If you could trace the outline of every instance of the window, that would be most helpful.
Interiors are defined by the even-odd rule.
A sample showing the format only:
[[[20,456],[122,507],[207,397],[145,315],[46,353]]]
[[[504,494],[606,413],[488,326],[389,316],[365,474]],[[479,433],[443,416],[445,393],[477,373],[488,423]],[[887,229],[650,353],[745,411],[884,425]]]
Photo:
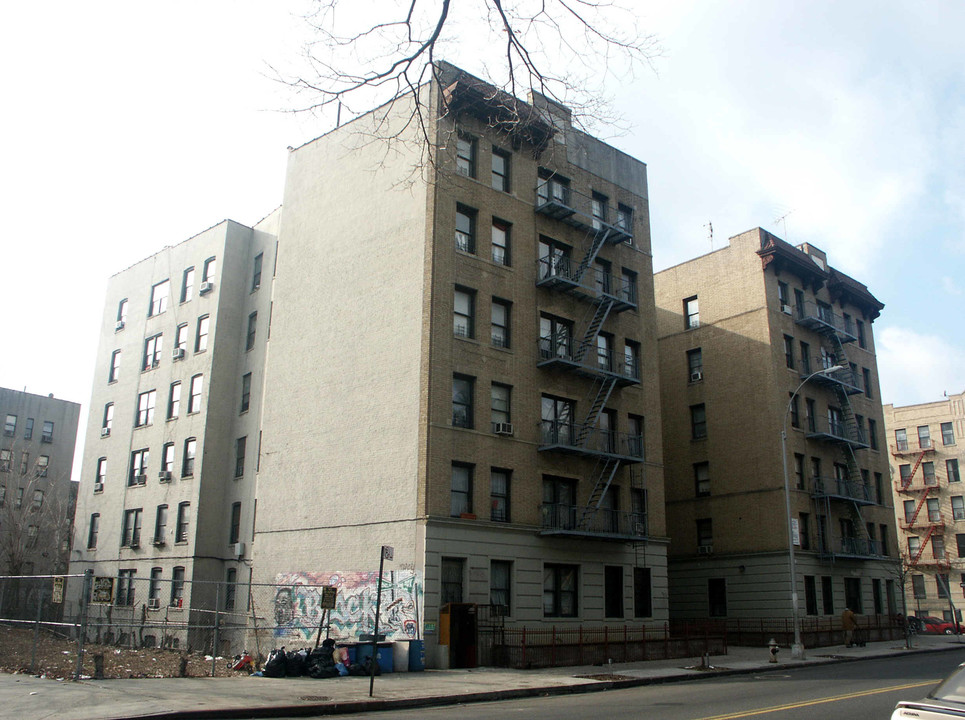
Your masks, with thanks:
[[[799,516],[798,541],[802,550],[810,550],[810,515],[807,513],[800,513]]]
[[[578,612],[578,600],[577,589],[578,567],[574,565],[566,565],[545,563],[543,570],[543,613],[545,617],[576,617]]]
[[[146,340],[142,365],[142,370],[147,370],[158,367],[160,365],[163,337],[161,333],[150,337]]]
[[[34,424],[34,418],[30,418],[28,417],[25,422],[24,435],[24,440],[31,440],[33,432]]]
[[[511,398],[511,386],[498,383],[492,383],[491,388],[491,420],[493,433],[499,431],[501,425],[511,423],[511,406],[510,402]]]
[[[192,377],[190,384],[190,393],[187,410],[188,414],[199,412],[201,409],[201,397],[203,389],[203,375],[199,374]]]
[[[789,401],[789,413],[791,426],[794,428],[800,428],[799,397],[795,394],[792,393]]]
[[[453,603],[459,603],[463,601],[463,582],[465,561],[461,558],[449,558],[443,557],[441,561],[440,604]]]
[[[174,462],[174,442],[168,442],[163,445],[162,452],[161,471],[170,473],[173,472]]]
[[[44,492],[41,490],[34,490],[33,497],[30,508],[31,511],[37,511],[41,509],[43,505],[44,496]]]
[[[965,534],[956,534],[956,541],[958,553],[959,557],[965,557]]]
[[[243,375],[242,382],[241,402],[240,413],[248,412],[250,406],[251,384],[252,375],[250,372]]]
[[[102,423],[102,435],[109,435],[112,427],[114,412],[114,402],[105,404],[104,409]]]
[[[845,593],[845,599],[846,607],[850,608],[855,613],[859,614],[863,612],[863,606],[861,588],[861,578],[857,577],[844,577]]]
[[[148,464],[149,464],[149,451],[147,448],[132,451],[131,456],[131,463],[128,484],[129,486],[144,485],[146,481]]]
[[[951,496],[951,505],[953,517],[955,521],[965,520],[965,498],[962,496]]]
[[[810,345],[802,340],[800,343],[800,358],[802,375],[810,375],[812,371],[810,352]]]
[[[182,464],[182,477],[194,476],[194,470],[196,450],[196,438],[189,438],[184,441],[184,446]]]
[[[640,344],[631,340],[624,340],[624,347],[623,375],[627,378],[638,380],[640,379],[639,363],[640,349]]]
[[[778,281],[778,297],[781,310],[785,312],[785,307],[789,313],[790,305],[789,288],[786,282]]]
[[[203,267],[202,282],[205,283],[210,283],[214,281],[214,277],[216,273],[216,257],[210,257],[205,262]]]
[[[184,566],[177,566],[173,568],[170,597],[169,605],[173,607],[182,607],[183,601],[185,570]]]
[[[710,485],[709,466],[709,462],[701,462],[693,464],[696,496],[709,496],[711,493]]]
[[[795,486],[798,489],[805,489],[805,455],[796,453],[794,455],[794,464]]]
[[[685,329],[693,329],[699,327],[699,308],[697,295],[683,300],[685,324]]]
[[[569,278],[570,272],[570,248],[550,238],[541,235],[538,245],[539,263],[538,276],[539,280],[560,276]]]
[[[653,613],[652,606],[652,588],[651,569],[648,567],[633,567],[634,597],[634,618],[641,618],[651,617]]]
[[[570,445],[573,432],[574,403],[570,400],[547,395],[543,395],[541,399],[541,417],[542,443],[547,444],[553,444]]]
[[[866,368],[862,368],[863,386],[864,393],[869,399],[873,397],[872,392],[872,381],[870,369]]]
[[[195,353],[206,351],[209,331],[209,315],[203,315],[198,318],[196,332]]]
[[[89,523],[89,527],[87,543],[87,549],[89,550],[96,549],[97,545],[97,540],[99,529],[100,513],[94,513],[90,515]]]
[[[490,560],[490,605],[494,606],[494,615],[505,616],[511,615],[511,586],[512,562],[503,560]]]
[[[257,312],[252,312],[248,318],[248,326],[246,340],[246,351],[250,351],[254,347],[256,335],[257,318],[258,314]]]
[[[494,147],[492,151],[492,169],[491,184],[493,189],[504,192],[510,192],[510,162],[511,154]]]
[[[0,451],[0,472],[10,472],[12,464],[12,450],[4,449]]]
[[[475,233],[476,211],[466,206],[461,205],[457,205],[456,215],[455,238],[455,245],[456,249],[466,253],[475,254]]]
[[[45,455],[40,455],[37,461],[36,476],[42,478],[47,477],[47,474],[49,466],[49,456]]]
[[[191,300],[193,296],[193,292],[195,273],[194,267],[192,266],[184,270],[183,275],[180,302],[183,303]]]
[[[492,468],[490,480],[491,514],[490,520],[498,522],[510,522],[510,483],[511,471],[502,469]]]
[[[815,401],[810,398],[805,398],[805,409],[807,430],[810,432],[816,432],[816,410]]]
[[[817,603],[816,576],[804,576],[805,598],[805,610],[806,614],[815,616],[818,614]]]
[[[237,568],[229,568],[226,570],[224,610],[229,611],[234,610],[236,601]]]
[[[790,336],[784,335],[783,337],[784,345],[785,363],[787,368],[794,369],[795,365],[794,360],[794,338]]]
[[[603,228],[607,221],[608,197],[594,190],[591,195],[591,205],[592,225],[595,231]]]
[[[261,282],[263,259],[263,253],[260,253],[255,256],[253,263],[253,273],[251,290],[253,291],[259,289]]]
[[[847,313],[843,313],[843,319],[844,329],[846,333],[853,335],[854,331],[853,321],[851,315]]]
[[[546,204],[551,203],[569,206],[570,198],[570,180],[545,168],[539,168],[538,172],[539,178],[537,189],[538,205],[542,206]]]
[[[170,385],[169,392],[169,399],[167,409],[167,419],[170,420],[178,417],[180,409],[181,382],[175,382]]]
[[[463,132],[459,132],[457,136],[456,155],[456,167],[457,173],[466,177],[472,178],[476,178],[476,159],[477,139]]]
[[[940,599],[948,599],[949,595],[948,590],[948,575],[943,573],[936,573],[936,579],[937,597]]]
[[[927,597],[925,588],[924,575],[912,575],[913,597],[916,599],[924,599]]]
[[[915,513],[916,501],[912,500],[904,500],[903,503],[904,521],[907,523],[911,523]]]
[[[929,522],[936,523],[941,519],[940,507],[938,498],[927,498],[926,503],[927,517]],[[954,510],[955,503],[953,499],[952,505]]]
[[[247,439],[245,435],[236,440],[235,465],[235,477],[240,479],[244,474],[245,466],[246,444]]]
[[[118,572],[118,578],[116,600],[116,604],[120,606],[133,606],[135,603],[135,590],[134,581],[136,574],[136,569],[120,569]]]
[[[168,279],[152,286],[151,296],[151,300],[149,316],[155,316],[165,312],[167,308],[170,290],[170,283]]]
[[[141,427],[152,424],[154,419],[156,396],[156,391],[152,390],[138,394],[138,406],[136,418],[135,427]]]
[[[117,323],[115,331],[122,330],[127,319],[129,303],[127,298],[123,298],[118,304],[116,319]]]
[[[690,406],[691,425],[692,439],[696,440],[707,438],[707,428],[705,406],[704,404]]]
[[[455,336],[460,337],[471,338],[475,338],[474,325],[475,292],[470,289],[456,286],[454,293],[453,331]]]
[[[109,374],[109,384],[117,381],[119,377],[119,372],[121,357],[121,350],[116,350],[112,352]]]
[[[878,504],[884,504],[884,494],[883,475],[879,472],[875,472],[874,475],[875,499]]]
[[[906,428],[895,429],[895,438],[897,451],[908,451],[908,446]]]
[[[572,355],[572,344],[573,326],[571,322],[567,320],[548,315],[540,315],[540,358],[543,360],[556,358],[571,359]]]
[[[23,503],[24,488],[18,488],[14,507],[17,509],[21,508]]]
[[[188,529],[190,517],[190,502],[181,502],[178,507],[175,541],[177,543],[188,542]]]
[[[606,565],[604,569],[604,617],[609,618],[624,618],[624,613],[624,570],[622,566],[612,566]]]
[[[860,320],[856,320],[857,331],[857,335],[859,347],[863,348],[867,348],[864,329],[864,323]]]
[[[234,502],[231,507],[230,523],[229,528],[229,544],[234,544],[239,542],[240,538],[241,510],[242,505],[241,502]]]
[[[641,458],[644,456],[644,417],[632,414],[628,415],[627,428],[627,436],[628,452],[631,456]]]
[[[41,443],[52,443],[53,439],[54,431],[54,422],[50,421],[44,421],[42,427]]]
[[[950,483],[956,483],[961,482],[958,459],[946,459],[946,465],[947,481]]]
[[[925,425],[917,428],[920,449],[928,449],[932,447],[932,443],[931,443],[929,426]]]
[[[160,602],[160,582],[163,571],[161,567],[152,567],[150,573],[148,592],[148,604],[149,608],[158,609]]]
[[[100,457],[97,462],[95,478],[95,491],[102,489],[106,479],[107,461],[107,457]]]
[[[946,446],[955,444],[955,437],[952,422],[943,422],[941,425],[942,444]]]
[[[933,535],[931,538],[932,550],[934,559],[939,560],[945,560],[945,554],[944,537],[937,535]]]
[[[696,382],[702,380],[702,348],[696,348],[687,351],[687,361],[689,382]]]
[[[166,529],[168,517],[168,504],[162,504],[157,506],[156,511],[155,529],[153,537],[153,545],[164,545],[166,542]]]
[[[933,461],[921,462],[924,482],[925,485],[937,485],[937,478],[935,472]]]
[[[633,209],[621,203],[617,207],[616,221],[615,226],[624,231],[632,236],[633,226]]]
[[[123,520],[122,539],[121,546],[135,548],[139,547],[142,515],[142,508],[125,510]]]
[[[510,242],[511,224],[504,221],[493,218],[492,224],[491,239],[492,261],[499,265],[510,266]]]
[[[451,479],[451,499],[450,516],[455,517],[472,513],[472,482],[473,466],[465,464],[453,463]]]
[[[613,368],[612,355],[612,336],[606,333],[600,332],[597,336],[596,340],[597,354],[597,366],[601,371],[612,372]]]
[[[877,429],[877,421],[869,417],[868,422],[868,439],[869,445],[872,450],[878,450]]]
[[[453,374],[452,391],[452,426],[469,429],[473,428],[473,403],[474,377]]]
[[[491,307],[491,334],[492,346],[500,348],[510,348],[510,310],[511,306],[509,302],[495,298],[493,297]]]
[[[188,332],[188,323],[182,323],[177,326],[175,339],[174,356],[175,359],[180,359],[187,352]]]
[[[832,307],[823,301],[817,300],[816,302],[818,318],[829,325],[833,325],[833,314]]]
[[[696,534],[698,547],[713,547],[713,527],[711,518],[702,518],[696,520]]]
[[[795,311],[798,318],[803,318],[805,313],[805,299],[803,291],[795,288],[793,292],[794,293],[795,307]]]

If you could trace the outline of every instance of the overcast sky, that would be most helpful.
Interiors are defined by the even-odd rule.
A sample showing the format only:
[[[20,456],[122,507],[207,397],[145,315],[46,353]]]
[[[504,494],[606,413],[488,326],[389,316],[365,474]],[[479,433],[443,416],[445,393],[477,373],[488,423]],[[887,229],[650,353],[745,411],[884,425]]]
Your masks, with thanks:
[[[965,389],[963,294],[965,283],[965,2],[738,1],[661,3],[633,0],[642,26],[659,37],[664,52],[653,68],[608,86],[630,130],[608,140],[648,164],[655,269],[664,268],[711,250],[707,224],[713,223],[715,249],[741,231],[760,226],[795,244],[810,242],[827,252],[831,264],[865,283],[886,306],[875,328],[883,401],[904,404],[932,401]],[[329,120],[274,112],[292,102],[267,75],[267,64],[287,66],[307,37],[298,15],[307,0],[51,2],[5,3],[0,11],[4,106],[0,151],[0,195],[4,202],[0,281],[4,302],[0,385],[88,404],[107,277],[168,245],[174,245],[227,217],[251,226],[281,203],[288,145],[296,146],[331,129]],[[478,75],[493,58],[452,42],[444,57]]]

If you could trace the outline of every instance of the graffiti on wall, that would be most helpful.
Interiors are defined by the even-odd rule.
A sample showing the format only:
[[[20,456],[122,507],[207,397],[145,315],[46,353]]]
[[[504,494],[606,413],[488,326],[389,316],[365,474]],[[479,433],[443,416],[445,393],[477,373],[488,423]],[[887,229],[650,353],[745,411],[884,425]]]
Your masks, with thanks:
[[[361,634],[373,632],[378,584],[378,572],[297,572],[277,574],[276,581],[277,588],[274,603],[275,636],[294,641],[306,641],[314,638],[323,619],[321,604],[323,586],[336,586],[338,591],[335,609],[331,611],[329,635],[337,639],[354,640]],[[413,639],[418,636],[418,614],[423,601],[423,587],[416,573],[411,570],[394,570],[383,573],[379,632],[391,640]]]

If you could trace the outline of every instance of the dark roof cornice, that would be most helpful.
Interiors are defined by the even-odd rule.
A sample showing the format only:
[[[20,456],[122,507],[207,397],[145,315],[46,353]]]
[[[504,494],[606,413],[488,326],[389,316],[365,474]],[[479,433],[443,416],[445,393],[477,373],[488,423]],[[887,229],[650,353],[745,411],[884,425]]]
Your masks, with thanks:
[[[863,310],[867,317],[872,321],[878,318],[884,305],[872,295],[865,285],[831,267],[828,287],[832,300],[836,302],[847,303]]]
[[[760,228],[761,238],[761,249],[756,252],[761,257],[763,269],[772,268],[776,274],[787,272],[794,275],[800,279],[805,287],[809,286],[815,291],[819,290],[828,279],[830,273],[818,266],[806,253]]]

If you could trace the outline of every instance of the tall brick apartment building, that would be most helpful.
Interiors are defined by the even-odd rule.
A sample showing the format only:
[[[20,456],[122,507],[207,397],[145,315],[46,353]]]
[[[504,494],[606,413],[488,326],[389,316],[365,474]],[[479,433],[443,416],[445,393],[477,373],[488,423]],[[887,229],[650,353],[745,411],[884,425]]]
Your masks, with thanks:
[[[670,610],[672,617],[787,617],[791,615],[790,557],[781,432],[786,431],[791,514],[797,564],[795,582],[801,616],[835,616],[847,606],[860,614],[891,613],[897,610],[896,539],[872,326],[883,306],[864,285],[830,266],[824,253],[811,245],[795,247],[759,228],[731,238],[729,246],[658,273],[655,278],[666,471],[667,517],[672,539],[669,558]]]
[[[447,604],[488,606],[507,624],[661,623],[668,618],[662,452],[646,165],[571,126],[569,110],[538,96],[526,104],[449,65],[441,64],[436,79],[420,89],[429,137],[411,120],[412,96],[371,112],[291,152],[282,208],[253,230],[227,222],[121,272],[111,281],[103,323],[81,490],[76,568],[94,567],[119,577],[122,590],[134,576],[171,579],[171,597],[126,598],[160,612],[192,605],[177,579],[298,584],[339,582],[370,603],[381,545],[393,546],[393,610],[385,628],[391,637],[423,636],[430,666],[462,663],[465,649],[439,643],[440,610]],[[360,615],[352,631],[368,632],[369,617]]]
[[[961,619],[965,578],[965,493],[962,486],[961,467],[965,434],[965,393],[949,395],[941,401],[905,406],[884,405],[884,415],[896,502],[895,506],[901,554],[908,570],[904,590],[909,614]]]

